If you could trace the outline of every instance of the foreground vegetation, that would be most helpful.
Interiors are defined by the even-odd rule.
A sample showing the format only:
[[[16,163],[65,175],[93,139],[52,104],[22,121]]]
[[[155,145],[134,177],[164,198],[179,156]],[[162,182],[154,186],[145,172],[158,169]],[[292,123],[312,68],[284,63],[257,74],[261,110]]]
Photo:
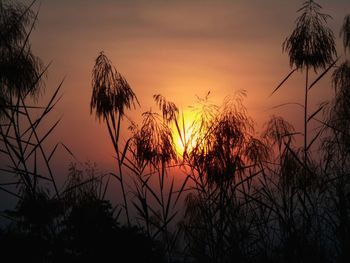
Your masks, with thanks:
[[[41,127],[58,101],[61,84],[57,88],[46,106],[32,105],[44,87],[44,78],[47,68],[31,51],[28,39],[37,17],[30,7],[0,4],[0,54],[0,151],[2,158],[0,189],[17,199],[15,209],[2,212],[2,216],[9,219],[9,224],[0,231],[1,257],[13,262],[28,260],[39,262],[117,261],[127,257],[129,262],[348,262],[350,254],[350,62],[337,56],[333,33],[326,25],[329,16],[321,13],[321,7],[311,0],[304,3],[294,31],[283,44],[283,49],[290,57],[291,71],[273,93],[277,93],[292,74],[303,73],[305,77],[303,132],[295,131],[292,125],[279,116],[273,116],[266,124],[261,136],[255,136],[254,125],[243,106],[244,92],[239,92],[219,106],[209,103],[208,97],[198,100],[197,117],[191,126],[186,128],[184,117],[175,104],[161,95],[154,95],[154,100],[160,111],[143,113],[143,122],[138,125],[128,119],[126,112],[139,105],[136,95],[126,80],[115,68],[103,52],[98,55],[92,73],[91,113],[106,127],[114,150],[116,169],[108,174],[99,174],[94,166],[89,163],[84,169],[72,163],[64,185],[58,185],[51,167],[53,157],[59,147],[72,154],[64,144],[55,145],[48,150],[45,141],[60,121],[56,122],[43,133]],[[321,79],[330,74],[335,92],[334,99],[316,109],[310,109],[308,105],[309,92]],[[106,197],[110,180],[117,180],[120,188],[111,190],[120,192],[122,201],[114,207]],[[350,51],[350,17],[346,16],[341,32],[345,51]],[[180,157],[176,151],[173,138],[175,132],[184,146]],[[123,126],[130,127],[127,141],[120,140]],[[314,81],[308,80],[310,68],[318,74]],[[302,146],[297,146],[298,136],[303,138]],[[320,149],[314,156],[312,149]],[[310,125],[317,126],[311,132]]]

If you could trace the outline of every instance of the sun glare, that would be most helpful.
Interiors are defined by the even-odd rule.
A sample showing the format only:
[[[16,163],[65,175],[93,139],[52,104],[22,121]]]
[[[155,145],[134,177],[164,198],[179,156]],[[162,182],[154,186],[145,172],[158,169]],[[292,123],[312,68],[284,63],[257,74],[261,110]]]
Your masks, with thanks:
[[[176,151],[179,156],[182,156],[186,147],[186,151],[189,152],[195,147],[196,142],[198,135],[196,131],[196,127],[198,123],[196,114],[192,111],[183,111],[178,121],[178,128],[174,123],[171,128]]]

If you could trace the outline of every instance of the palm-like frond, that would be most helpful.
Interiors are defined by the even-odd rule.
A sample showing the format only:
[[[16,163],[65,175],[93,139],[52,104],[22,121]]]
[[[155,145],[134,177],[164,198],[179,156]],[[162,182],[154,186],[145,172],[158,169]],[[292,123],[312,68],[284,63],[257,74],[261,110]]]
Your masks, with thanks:
[[[179,110],[175,103],[167,101],[165,97],[159,94],[155,94],[157,95],[153,95],[153,97],[159,108],[162,111],[163,119],[165,122],[169,123],[177,119],[179,112]]]
[[[332,77],[332,83],[337,93],[341,93],[343,95],[348,95],[350,92],[350,61],[345,61],[333,72]]]
[[[350,143],[350,136],[349,132],[350,126],[350,118],[349,120],[350,112],[350,61],[345,61],[335,70],[332,76],[332,83],[336,93],[330,110],[328,123],[332,129],[332,133],[336,135],[338,141],[342,146],[346,153],[349,149]]]
[[[248,165],[262,159],[267,158],[268,151],[263,142],[255,138],[250,134],[254,131],[252,120],[247,116],[246,111],[242,103],[242,94],[239,94],[232,98],[227,98],[225,102],[216,115],[212,113],[205,130],[201,129],[195,129],[196,135],[195,144],[189,153],[189,160],[190,165],[205,173],[209,182],[217,183],[234,180]]]
[[[19,46],[26,37],[27,36],[26,27],[31,21],[35,17],[31,9],[22,5],[6,4],[2,0],[0,3],[0,45],[4,46],[8,45],[8,49],[14,46]]]
[[[37,95],[42,84],[40,73],[42,69],[42,61],[32,53],[28,40],[30,34],[36,23],[37,15],[31,9],[31,5],[27,7],[23,5],[4,4],[3,1],[0,1],[0,94],[2,98],[2,109],[8,104],[13,97],[25,96],[28,92],[33,96]],[[29,31],[26,30],[29,25],[31,27]]]
[[[126,80],[114,67],[111,62],[103,52],[101,52],[95,62],[92,74],[92,87],[93,91],[90,106],[91,114],[94,109],[99,119],[103,118],[104,120],[110,114],[120,114],[122,117],[126,108],[130,109],[133,106],[135,106],[135,102],[138,102],[135,94]]]
[[[176,158],[176,154],[172,134],[170,128],[164,123],[160,121],[160,117],[157,113],[149,112],[143,113],[144,120],[141,129],[134,132],[133,140],[133,144],[135,148],[136,157],[139,164],[146,162],[156,166],[163,163],[168,163],[172,160]]]
[[[39,77],[42,66],[42,64],[40,60],[32,54],[30,50],[23,52],[20,50],[14,50],[10,52],[1,52],[0,57],[0,83],[2,92],[4,97],[8,100],[13,97],[17,97],[25,94],[29,92],[33,97],[38,93],[41,83]]]
[[[311,0],[304,2],[304,3],[302,8],[297,11],[302,13],[296,23],[296,27],[290,36],[285,41],[283,44],[283,51],[289,53],[290,63],[291,67],[295,66],[297,69],[301,69],[305,67],[312,68],[316,71],[319,68],[324,68],[333,61],[334,56],[336,56],[336,51],[333,33],[330,28],[325,25],[330,16],[320,12],[321,6]]]

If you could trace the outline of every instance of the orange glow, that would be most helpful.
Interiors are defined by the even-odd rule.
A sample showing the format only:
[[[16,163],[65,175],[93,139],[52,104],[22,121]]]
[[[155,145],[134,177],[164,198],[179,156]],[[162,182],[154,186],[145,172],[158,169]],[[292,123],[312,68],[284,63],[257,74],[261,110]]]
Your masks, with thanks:
[[[197,114],[195,112],[188,110],[184,110],[180,115],[178,122],[178,127],[174,123],[171,128],[176,151],[179,156],[183,156],[184,151],[189,152],[194,148],[197,142],[199,135],[197,131],[198,122],[199,122]]]
[[[81,1],[65,1],[43,1],[39,14],[39,22],[31,38],[33,52],[43,60],[44,64],[53,61],[46,83],[46,94],[50,95],[66,75],[62,88],[64,96],[51,116],[52,121],[64,114],[62,121],[55,131],[60,141],[67,145],[81,161],[88,160],[95,161],[102,167],[112,169],[115,165],[113,150],[105,124],[96,122],[95,117],[90,115],[89,107],[91,96],[91,71],[96,57],[100,51],[104,51],[131,86],[138,98],[142,107],[127,112],[129,118],[137,123],[141,123],[141,114],[154,105],[152,94],[161,94],[181,108],[195,103],[196,96],[203,97],[210,90],[214,101],[219,106],[226,96],[232,95],[237,90],[246,89],[248,96],[244,102],[249,115],[253,117],[259,127],[263,127],[263,123],[274,111],[274,106],[290,102],[301,102],[303,98],[300,84],[304,81],[303,74],[294,74],[276,95],[268,96],[290,70],[287,54],[281,52],[281,45],[285,38],[291,31],[296,15],[295,1],[252,1],[158,1],[102,1],[91,0],[88,5],[81,6]],[[310,108],[318,108],[318,103],[331,97],[333,89],[329,88],[329,82],[323,81],[314,96],[310,96]],[[341,18],[349,8],[348,1],[332,1],[334,20],[333,29],[339,31],[342,22]],[[301,126],[298,116],[303,112],[293,106],[278,107],[278,115],[284,116],[299,130]],[[192,133],[189,128],[195,118],[190,111],[185,112],[187,136],[187,141]],[[176,128],[172,127],[177,152],[182,152],[184,147]],[[129,123],[124,119],[122,138],[127,140],[130,135],[127,129]],[[58,167],[67,167],[60,156]],[[62,13],[65,18],[62,22]],[[181,120],[179,124],[182,130]]]

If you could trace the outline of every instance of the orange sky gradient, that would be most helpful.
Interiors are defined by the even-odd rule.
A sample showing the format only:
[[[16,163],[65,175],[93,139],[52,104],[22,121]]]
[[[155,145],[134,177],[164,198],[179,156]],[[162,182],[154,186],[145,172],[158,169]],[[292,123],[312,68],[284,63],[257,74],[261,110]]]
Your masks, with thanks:
[[[196,95],[203,97],[210,90],[213,102],[220,104],[225,97],[233,94],[240,89],[245,89],[248,96],[244,103],[257,125],[257,132],[261,128],[266,119],[273,114],[284,116],[299,129],[302,121],[302,110],[293,105],[277,109],[271,109],[276,105],[288,102],[302,102],[304,77],[298,73],[275,96],[269,97],[271,92],[290,70],[288,55],[282,53],[281,43],[293,30],[297,16],[296,10],[300,8],[302,1],[253,0],[245,1],[224,0],[212,1],[132,1],[63,0],[59,1],[41,1],[39,9],[39,20],[31,39],[33,51],[46,63],[52,62],[48,76],[46,94],[50,94],[63,78],[66,77],[62,90],[63,97],[52,115],[53,119],[63,116],[61,123],[51,138],[52,142],[62,141],[71,149],[81,162],[92,160],[105,170],[113,169],[113,150],[104,124],[100,123],[90,114],[91,74],[95,59],[100,51],[104,51],[122,75],[126,78],[136,94],[142,107],[127,113],[133,119],[139,122],[141,113],[151,108],[157,110],[152,98],[153,94],[161,94],[183,109],[196,102]],[[349,0],[318,1],[323,7],[323,12],[333,15],[333,20],[329,20],[329,25],[334,31],[340,55],[342,50],[338,36],[341,24],[350,7]],[[311,107],[328,98],[332,94],[329,79],[325,79],[311,91]],[[56,166],[60,169],[66,169],[70,161],[74,161],[65,153],[61,153],[57,158]]]

